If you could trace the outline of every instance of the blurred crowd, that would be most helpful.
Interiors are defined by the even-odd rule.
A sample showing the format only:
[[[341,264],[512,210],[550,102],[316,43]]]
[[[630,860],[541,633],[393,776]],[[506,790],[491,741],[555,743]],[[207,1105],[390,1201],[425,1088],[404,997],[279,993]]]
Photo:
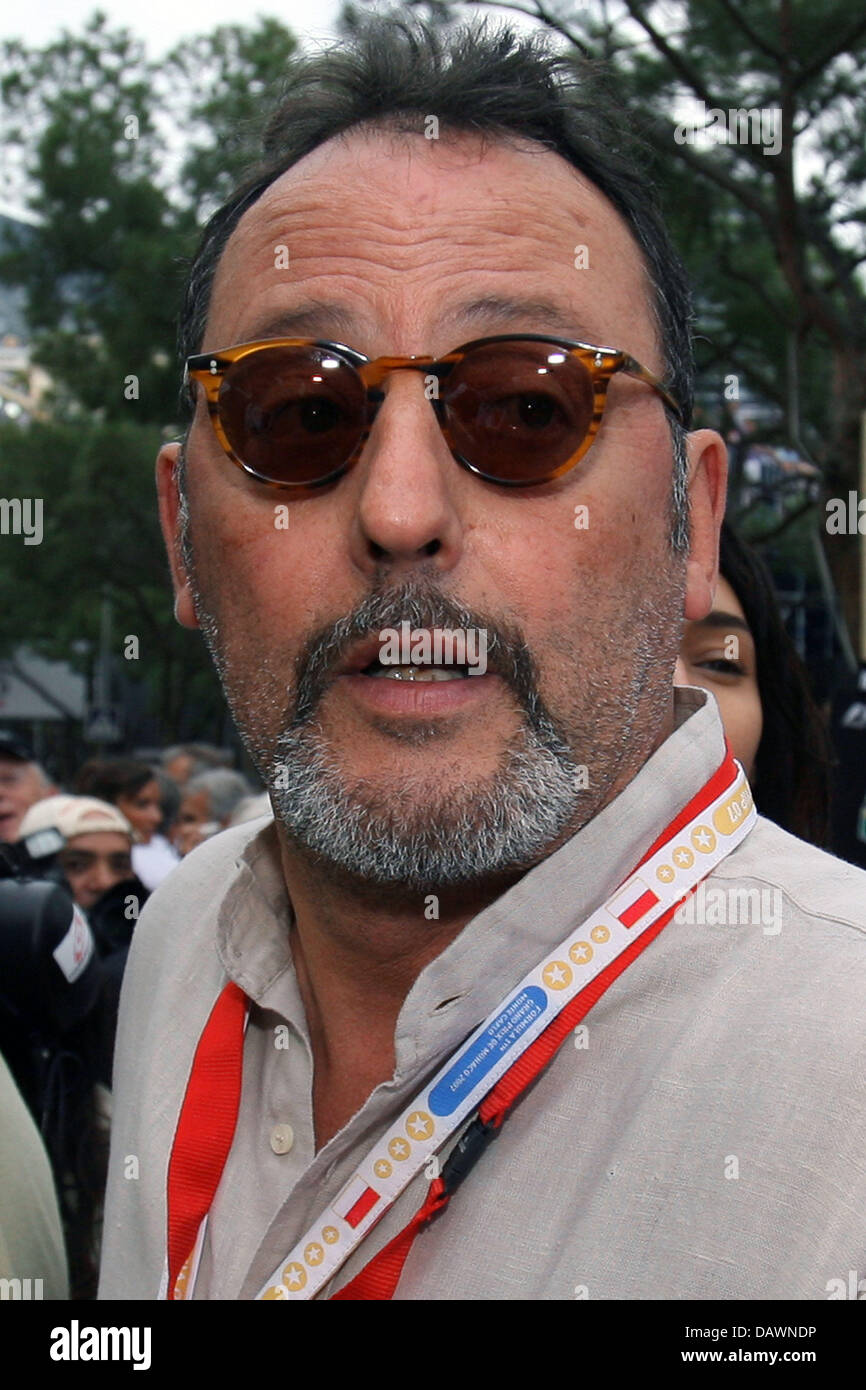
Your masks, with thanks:
[[[131,854],[133,871],[148,891],[156,887],[181,858],[216,831],[269,812],[268,795],[255,793],[244,776],[231,768],[232,754],[207,744],[178,745],[165,750],[158,765],[129,758],[90,759],[79,768],[67,793],[61,793],[36,761],[28,745],[14,732],[0,729],[0,841],[22,840],[37,830],[57,824],[58,815],[77,829],[62,832],[67,836],[86,833],[79,827],[83,797],[101,802],[104,824],[93,821],[98,808],[91,807],[87,834],[112,834],[115,838],[107,849],[91,842],[92,873],[82,890],[86,895],[113,885],[107,881],[120,870],[119,853]],[[81,863],[80,857],[66,856],[65,863]],[[122,852],[117,840],[118,835],[127,838]],[[108,816],[108,807],[115,807],[114,817]]]
[[[55,785],[17,732],[0,728],[0,1203],[0,1276],[8,1278],[35,1262],[56,1280],[45,1297],[95,1297],[110,1122],[112,1061],[121,983],[133,932],[146,898],[196,846],[228,826],[270,814],[270,801],[232,767],[232,753],[198,742],[167,748],[155,763],[126,757],[88,759],[63,790]]]

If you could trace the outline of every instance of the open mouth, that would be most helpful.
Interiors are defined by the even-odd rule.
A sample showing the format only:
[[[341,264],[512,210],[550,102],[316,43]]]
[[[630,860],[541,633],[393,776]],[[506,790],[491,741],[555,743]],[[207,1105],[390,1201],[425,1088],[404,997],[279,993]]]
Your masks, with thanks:
[[[373,659],[359,674],[373,678],[415,682],[440,682],[467,679],[470,671],[467,665],[429,663],[410,665],[383,664],[377,659]]]
[[[476,661],[473,650],[466,651],[466,644],[437,640],[438,629],[417,629],[415,635],[417,642],[389,650],[383,639],[383,634],[372,636],[359,643],[350,651],[335,675],[362,676],[378,680],[388,680],[413,683],[440,683],[467,680],[469,676],[480,676],[490,672],[485,660]]]

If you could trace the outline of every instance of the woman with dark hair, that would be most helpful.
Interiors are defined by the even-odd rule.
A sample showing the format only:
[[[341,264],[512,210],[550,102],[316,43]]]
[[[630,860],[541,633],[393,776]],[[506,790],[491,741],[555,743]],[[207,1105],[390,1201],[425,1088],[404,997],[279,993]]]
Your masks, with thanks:
[[[153,890],[180,860],[167,838],[157,833],[164,816],[160,784],[157,774],[148,764],[137,759],[113,759],[91,759],[82,765],[74,780],[74,791],[80,795],[89,795],[114,804],[132,825],[135,835],[132,853],[133,869],[148,890]]]
[[[730,746],[749,776],[758,811],[786,830],[824,849],[828,838],[831,752],[828,735],[821,715],[810,692],[806,671],[784,626],[770,573],[762,559],[724,522],[720,542],[720,578],[713,609],[705,619],[685,623],[674,683],[702,686],[716,697]]]

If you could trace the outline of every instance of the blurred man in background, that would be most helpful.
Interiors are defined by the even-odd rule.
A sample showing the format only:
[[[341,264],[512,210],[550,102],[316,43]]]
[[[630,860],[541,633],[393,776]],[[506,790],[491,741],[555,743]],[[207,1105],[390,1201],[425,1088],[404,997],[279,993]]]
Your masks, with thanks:
[[[31,748],[14,732],[0,729],[0,841],[12,842],[18,838],[20,822],[27,810],[37,802],[53,793],[56,789],[42,768],[34,759]]]
[[[227,769],[214,769],[191,778],[185,785],[172,836],[174,846],[183,857],[204,840],[229,825],[236,809],[243,800],[251,796],[251,787],[240,773]]]

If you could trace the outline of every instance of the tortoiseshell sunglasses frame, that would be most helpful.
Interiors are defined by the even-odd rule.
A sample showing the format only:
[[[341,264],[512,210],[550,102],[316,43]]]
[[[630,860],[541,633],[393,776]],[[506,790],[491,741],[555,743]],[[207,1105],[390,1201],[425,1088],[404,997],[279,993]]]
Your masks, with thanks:
[[[572,456],[543,475],[527,480],[503,479],[484,471],[457,450],[450,435],[445,411],[447,403],[435,397],[431,401],[444,437],[453,456],[460,465],[486,481],[505,487],[530,487],[549,482],[570,471],[586,454],[601,427],[610,379],[620,371],[643,382],[656,392],[680,423],[684,423],[681,408],[662,381],[630,355],[621,350],[539,334],[504,334],[473,340],[437,359],[425,356],[389,356],[372,359],[346,345],[326,340],[302,338],[274,338],[252,341],[216,351],[192,355],[185,361],[184,386],[191,379],[202,385],[213,429],[226,456],[247,474],[272,487],[294,491],[296,495],[307,495],[338,480],[356,463],[371,432],[376,412],[384,397],[382,383],[393,370],[414,370],[444,378],[471,352],[481,347],[510,342],[543,343],[577,358],[590,373],[594,397],[593,412],[584,437]],[[229,443],[219,415],[219,392],[225,375],[232,365],[263,350],[287,347],[325,349],[339,356],[358,373],[367,394],[367,416],[360,429],[357,443],[341,466],[320,479],[295,482],[267,477],[242,460]]]

